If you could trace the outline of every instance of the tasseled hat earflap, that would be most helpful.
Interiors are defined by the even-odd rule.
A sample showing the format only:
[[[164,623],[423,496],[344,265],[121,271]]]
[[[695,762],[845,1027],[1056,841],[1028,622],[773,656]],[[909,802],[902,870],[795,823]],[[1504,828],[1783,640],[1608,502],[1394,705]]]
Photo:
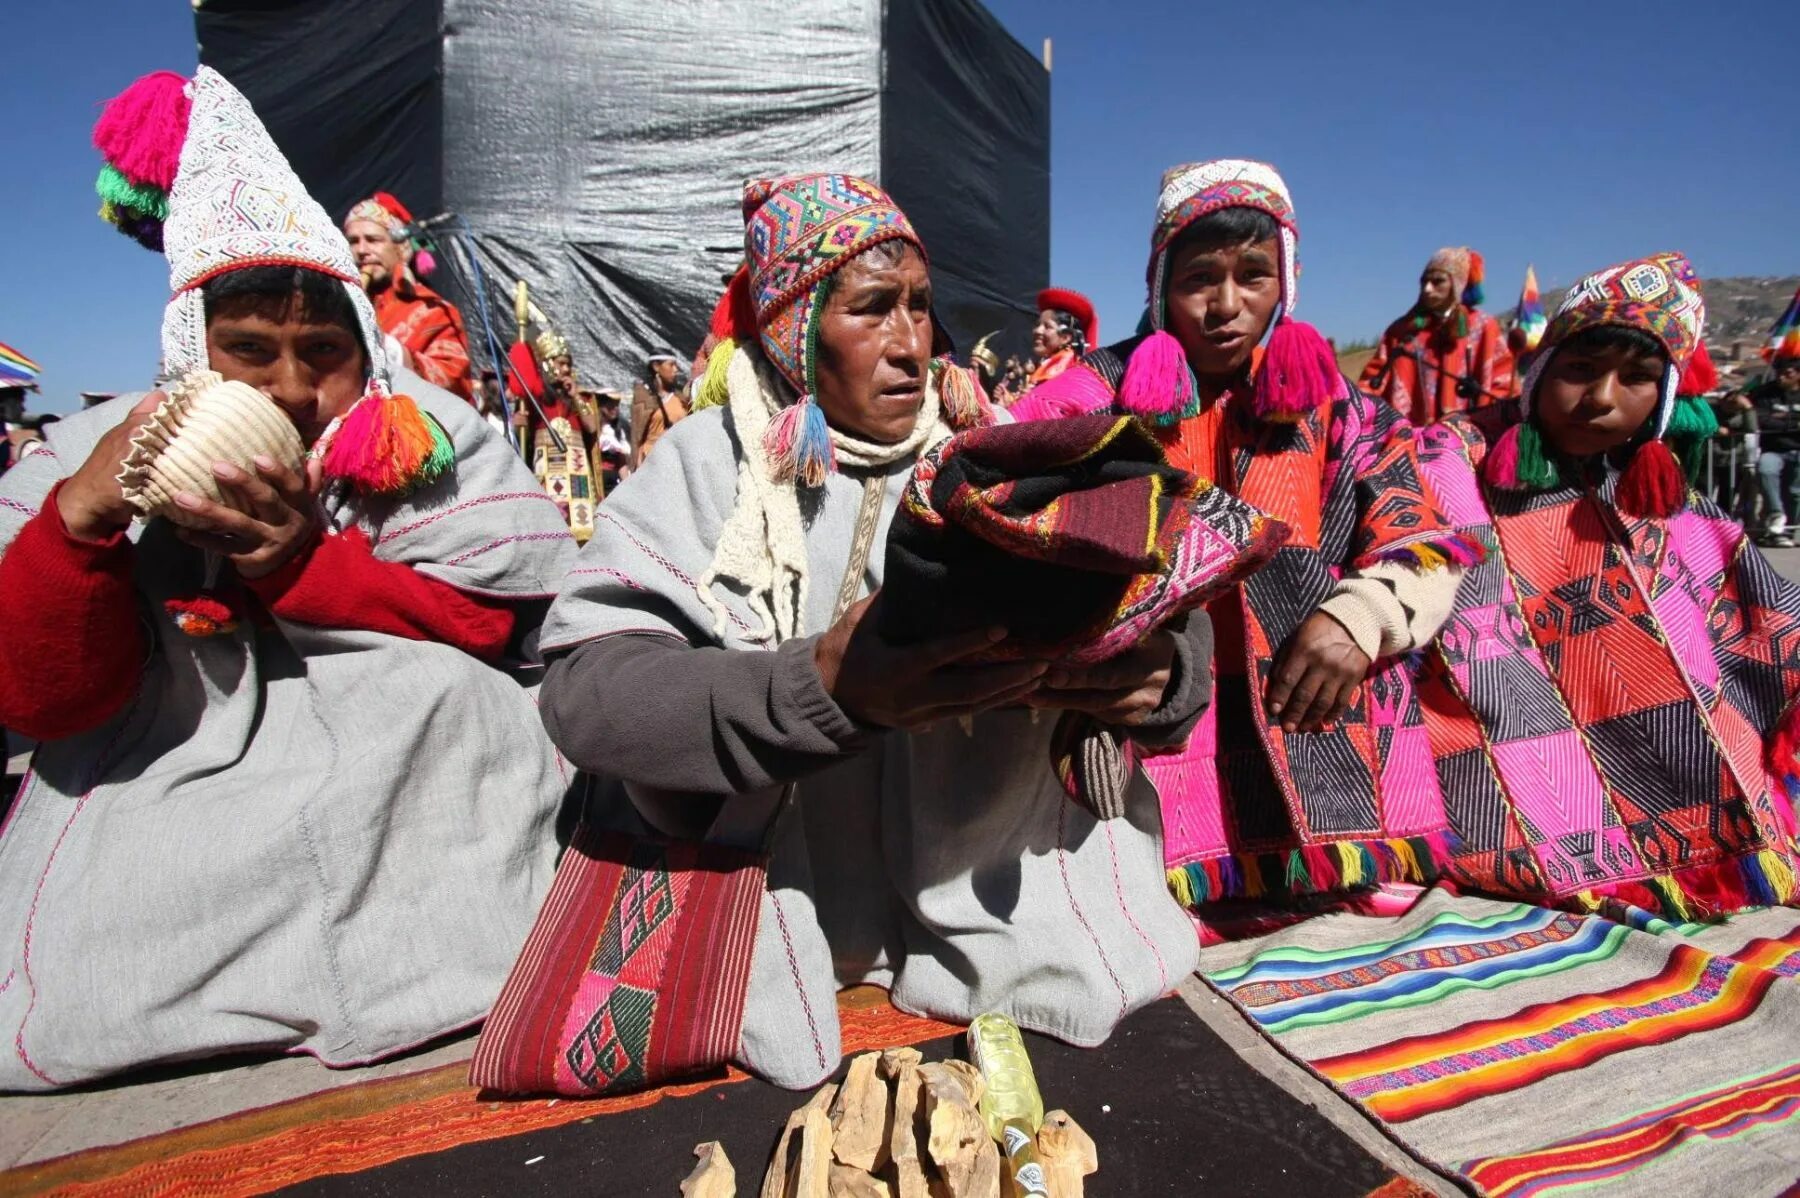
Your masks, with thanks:
[[[831,280],[829,276],[816,284],[805,319],[803,362],[806,386],[795,402],[784,408],[771,419],[763,437],[763,444],[774,480],[778,482],[796,481],[809,489],[823,486],[828,476],[836,470],[836,457],[826,416],[815,398],[818,324],[830,291]]]
[[[1201,404],[1198,385],[1180,342],[1168,332],[1157,329],[1140,342],[1128,360],[1118,394],[1118,403],[1123,410],[1159,426],[1171,425],[1198,414]]]
[[[162,226],[168,215],[168,198],[175,181],[192,110],[187,80],[174,72],[160,71],[143,76],[107,104],[93,130],[93,143],[106,159],[94,186],[102,202],[101,217],[150,250],[163,251]]]
[[[361,493],[394,497],[406,495],[433,482],[455,468],[455,449],[442,427],[405,394],[392,394],[380,379],[371,379],[365,392],[347,414],[332,423],[313,449],[313,456],[322,458],[325,478],[347,482]]]

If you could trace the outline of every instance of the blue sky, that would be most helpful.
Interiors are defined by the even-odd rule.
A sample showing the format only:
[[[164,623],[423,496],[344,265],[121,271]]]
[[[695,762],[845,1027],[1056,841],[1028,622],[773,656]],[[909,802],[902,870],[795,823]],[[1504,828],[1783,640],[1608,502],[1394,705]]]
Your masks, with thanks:
[[[1151,207],[1161,170],[1176,162],[1223,156],[1258,157],[1278,165],[1292,186],[1302,232],[1301,315],[1341,340],[1372,336],[1409,305],[1420,266],[1439,244],[1472,244],[1488,257],[1490,311],[1510,306],[1529,260],[1547,289],[1612,261],[1670,247],[1688,251],[1703,275],[1800,273],[1800,143],[1792,124],[1800,9],[1792,0],[1727,0],[1712,4],[1566,2],[1553,6],[1288,0],[1280,5],[1163,0],[990,0],[990,8],[1033,50],[1053,37],[1053,280],[1094,296],[1108,337],[1125,334],[1138,315]],[[10,167],[0,211],[0,338],[44,364],[42,410],[71,408],[78,391],[143,387],[155,364],[165,265],[97,221],[91,183],[99,162],[87,139],[98,102],[151,68],[190,71],[196,61],[190,5],[184,0],[80,0],[70,5],[0,4],[0,44],[10,48],[0,85]]]

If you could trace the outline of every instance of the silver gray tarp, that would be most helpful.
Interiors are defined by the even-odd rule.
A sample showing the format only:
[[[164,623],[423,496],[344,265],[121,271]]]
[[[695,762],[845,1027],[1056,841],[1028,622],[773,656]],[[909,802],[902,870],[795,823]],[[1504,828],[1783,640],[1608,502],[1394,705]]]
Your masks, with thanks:
[[[511,287],[520,278],[574,347],[579,373],[592,384],[621,386],[640,375],[645,355],[659,347],[691,355],[742,245],[741,184],[747,176],[824,169],[863,173],[892,190],[930,248],[940,316],[963,351],[981,334],[1004,328],[1003,348],[1025,349],[1036,292],[1048,277],[1049,75],[975,0],[684,0],[668,4],[595,0],[207,0],[195,12],[202,57],[247,93],[307,184],[335,212],[377,189],[393,191],[420,217],[447,211],[461,219],[434,228],[444,268],[431,281],[464,306],[475,358],[489,359],[473,280],[483,278],[493,330],[502,345],[513,338]]]

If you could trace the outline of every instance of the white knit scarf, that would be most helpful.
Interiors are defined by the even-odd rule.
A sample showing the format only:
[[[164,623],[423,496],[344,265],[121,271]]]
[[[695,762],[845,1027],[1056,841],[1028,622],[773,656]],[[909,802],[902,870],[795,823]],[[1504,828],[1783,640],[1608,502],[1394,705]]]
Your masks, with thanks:
[[[726,608],[713,591],[716,583],[729,580],[747,590],[747,604],[762,626],[746,638],[757,644],[778,644],[802,632],[809,580],[804,528],[795,480],[777,481],[763,446],[765,430],[791,394],[758,349],[737,346],[727,369],[727,417],[735,431],[739,452],[736,504],[722,527],[711,563],[696,582],[696,592],[715,620],[715,635],[724,638],[728,619]],[[833,428],[830,433],[838,466],[872,470],[902,460],[914,460],[953,433],[942,415],[934,375],[927,370],[922,405],[912,432],[902,441],[884,445],[859,439]]]

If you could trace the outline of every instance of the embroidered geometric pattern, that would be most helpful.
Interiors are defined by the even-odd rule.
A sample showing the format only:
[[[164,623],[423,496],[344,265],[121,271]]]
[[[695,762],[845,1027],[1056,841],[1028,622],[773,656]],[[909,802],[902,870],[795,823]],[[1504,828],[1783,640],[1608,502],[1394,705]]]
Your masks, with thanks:
[[[1488,559],[1471,569],[1422,677],[1430,737],[1459,844],[1453,871],[1463,884],[1492,893],[1554,899],[1585,906],[1622,903],[1670,913],[1722,913],[1791,895],[1793,819],[1785,785],[1765,763],[1764,743],[1800,688],[1800,591],[1765,568],[1739,528],[1704,500],[1667,521],[1621,520],[1611,502],[1616,475],[1593,496],[1572,486],[1530,496],[1469,485],[1437,487],[1463,532],[1493,542]],[[1484,435],[1470,419],[1459,417],[1422,432],[1420,462],[1428,477],[1465,477],[1458,455],[1484,452]]]
[[[1166,860],[1177,894],[1199,902],[1223,896],[1259,896],[1436,875],[1435,854],[1450,829],[1410,666],[1401,657],[1380,661],[1341,719],[1325,732],[1287,734],[1267,716],[1263,701],[1274,652],[1332,590],[1341,564],[1439,544],[1457,535],[1417,464],[1415,447],[1394,410],[1353,389],[1346,398],[1321,406],[1292,426],[1258,421],[1231,396],[1197,418],[1157,431],[1173,464],[1216,481],[1222,490],[1291,527],[1290,541],[1235,591],[1210,605],[1218,646],[1218,695],[1183,748],[1147,758],[1144,766],[1162,797]],[[1087,355],[1078,368],[1115,395],[1137,338]],[[1322,870],[1293,856],[1309,849],[1334,849],[1337,866]],[[1216,441],[1195,440],[1195,429],[1219,421]]]
[[[305,188],[263,126],[247,99],[212,68],[201,66],[189,86],[192,110],[164,228],[164,249],[169,265],[172,300],[165,313],[162,345],[165,369],[174,375],[208,368],[203,307],[197,286],[222,271],[259,264],[297,265],[330,274],[344,283],[374,368],[386,377],[375,351],[382,343],[349,246],[340,230]]]
[[[821,282],[854,256],[881,242],[900,238],[925,251],[906,216],[878,186],[854,176],[819,174],[747,183],[744,191],[745,241],[751,293],[764,346],[775,365],[802,395],[813,392],[808,348]]]
[[[470,1068],[472,1083],[507,1093],[551,1092],[575,1096],[621,1091],[726,1062],[736,1051],[767,864],[760,855],[719,845],[597,832],[584,823],[577,828],[534,928],[485,1026]]]

